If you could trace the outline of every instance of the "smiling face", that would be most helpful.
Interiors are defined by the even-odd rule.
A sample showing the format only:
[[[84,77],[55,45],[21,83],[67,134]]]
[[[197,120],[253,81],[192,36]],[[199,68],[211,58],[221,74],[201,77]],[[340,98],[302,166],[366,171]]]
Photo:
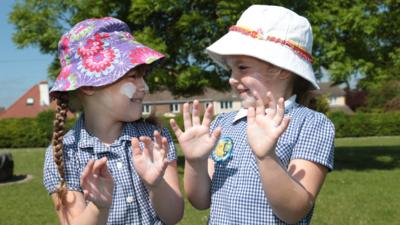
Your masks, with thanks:
[[[240,96],[242,100],[242,107],[247,108],[250,106],[255,106],[255,98],[252,92],[256,91],[261,97],[264,103],[266,102],[266,97],[269,90],[277,100],[280,97],[289,98],[292,94],[292,85],[293,75],[289,72],[273,65],[252,57],[239,55],[235,56],[226,56],[225,61],[230,69],[231,71],[231,76],[229,82],[233,90],[235,90]]]
[[[148,87],[143,77],[145,74],[145,68],[141,67],[137,67],[134,69],[129,71],[119,80],[109,85],[91,89],[91,91],[82,91],[86,94],[84,107],[88,109],[90,108],[89,112],[93,112],[105,114],[105,117],[115,121],[128,122],[139,119],[142,115],[142,102],[146,92],[148,91]]]

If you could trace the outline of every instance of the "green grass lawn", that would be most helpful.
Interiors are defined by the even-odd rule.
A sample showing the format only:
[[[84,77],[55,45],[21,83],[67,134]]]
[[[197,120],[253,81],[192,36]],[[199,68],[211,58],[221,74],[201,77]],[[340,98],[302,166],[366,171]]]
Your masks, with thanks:
[[[329,174],[317,201],[312,224],[321,225],[327,224],[338,225],[356,225],[399,224],[400,218],[400,136],[392,137],[345,138],[336,140],[335,161],[335,170]],[[6,185],[0,185],[0,225],[35,225],[58,224],[53,205],[42,184],[42,169],[44,154],[44,149],[16,149],[8,150],[0,150],[12,152],[15,163],[14,171],[16,175],[32,174],[33,179],[25,183]],[[192,208],[186,199],[184,217],[180,224],[206,224],[208,211],[198,211]],[[180,163],[179,173],[182,177],[182,164]]]

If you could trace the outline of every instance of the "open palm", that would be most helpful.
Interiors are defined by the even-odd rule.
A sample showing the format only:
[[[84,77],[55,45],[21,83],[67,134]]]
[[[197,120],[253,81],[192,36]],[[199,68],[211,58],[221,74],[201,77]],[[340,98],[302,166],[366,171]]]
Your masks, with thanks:
[[[86,200],[93,202],[97,206],[103,208],[107,208],[111,206],[112,200],[112,195],[114,187],[114,182],[112,177],[108,170],[107,163],[107,158],[103,157],[102,159],[94,161],[92,160],[89,161],[83,172],[80,180],[80,184],[84,192],[84,196]]]
[[[257,92],[253,94],[257,97],[256,108],[252,107],[249,107],[248,112],[248,122],[247,131],[248,141],[250,145],[255,156],[259,159],[263,158],[274,153],[276,144],[279,138],[286,129],[289,122],[289,118],[284,117],[284,102],[283,98],[280,98],[277,105],[270,91],[267,95],[268,99],[268,106],[267,110],[266,110],[263,102]]]
[[[186,159],[190,161],[195,160],[202,160],[207,159],[221,133],[220,128],[216,128],[212,134],[210,134],[210,126],[212,118],[213,111],[211,103],[207,108],[202,122],[200,124],[199,107],[199,103],[196,99],[193,104],[192,118],[191,120],[189,109],[189,104],[185,103],[183,107],[183,111],[184,127],[185,131],[183,132],[176,123],[175,120],[171,119],[170,123],[173,130],[177,138]]]
[[[162,178],[164,174],[168,164],[166,157],[168,149],[167,139],[165,137],[161,137],[160,133],[156,130],[154,133],[154,142],[148,137],[132,138],[132,147],[134,166],[138,174],[148,187],[153,187],[157,185]],[[143,152],[140,148],[139,143],[139,139],[144,145]]]

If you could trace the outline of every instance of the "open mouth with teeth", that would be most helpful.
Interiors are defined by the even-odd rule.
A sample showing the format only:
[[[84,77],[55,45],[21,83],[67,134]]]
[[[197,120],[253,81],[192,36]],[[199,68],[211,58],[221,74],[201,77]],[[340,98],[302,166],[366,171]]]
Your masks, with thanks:
[[[142,103],[143,99],[141,98],[130,98],[130,101],[133,102],[138,103]]]

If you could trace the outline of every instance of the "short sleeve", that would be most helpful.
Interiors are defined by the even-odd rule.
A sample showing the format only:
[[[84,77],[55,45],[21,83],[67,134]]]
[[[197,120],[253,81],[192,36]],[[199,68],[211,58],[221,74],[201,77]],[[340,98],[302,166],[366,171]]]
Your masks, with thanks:
[[[333,168],[334,149],[334,145],[335,129],[333,124],[325,115],[321,113],[313,112],[306,117],[303,125],[299,134],[299,136],[292,153],[291,160],[296,159],[302,159],[314,162],[322,165],[326,167],[331,171]]]
[[[53,156],[52,146],[49,146],[47,149],[45,154],[44,169],[43,183],[49,194],[55,192],[60,183],[61,178],[58,172],[57,167],[54,161]],[[70,190],[82,192],[82,188],[80,186],[80,174],[78,168],[77,162],[78,163],[75,159],[75,151],[69,151],[63,150],[63,156],[65,168],[65,178],[67,185],[68,190]]]
[[[177,155],[175,146],[172,138],[167,128],[163,128],[161,134],[163,136],[167,138],[168,145],[169,149],[168,148],[167,158],[169,162],[176,160],[177,160]]]

